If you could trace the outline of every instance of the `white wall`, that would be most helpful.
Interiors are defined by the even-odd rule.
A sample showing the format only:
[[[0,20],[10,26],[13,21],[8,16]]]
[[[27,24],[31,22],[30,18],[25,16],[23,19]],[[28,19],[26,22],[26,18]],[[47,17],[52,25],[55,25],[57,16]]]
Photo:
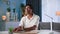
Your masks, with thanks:
[[[50,22],[52,20],[50,18],[45,15],[46,14],[53,18],[53,22],[60,22],[60,16],[56,16],[56,11],[60,11],[60,0],[42,0],[42,22]]]

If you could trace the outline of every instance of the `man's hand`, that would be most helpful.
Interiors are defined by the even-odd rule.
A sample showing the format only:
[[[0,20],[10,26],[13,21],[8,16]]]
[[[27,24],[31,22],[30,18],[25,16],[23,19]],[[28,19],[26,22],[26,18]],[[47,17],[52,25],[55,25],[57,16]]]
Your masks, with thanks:
[[[28,31],[35,30],[36,29],[36,25],[33,26],[28,28],[24,28],[24,30],[24,31]],[[14,32],[18,32],[23,30],[22,28],[24,27],[19,26],[19,27],[16,28],[12,31]]]
[[[36,29],[36,25],[33,26],[29,28],[24,28],[25,31],[29,31],[34,30]]]
[[[12,31],[14,32],[18,32],[23,30],[21,26],[20,26],[16,28]]]

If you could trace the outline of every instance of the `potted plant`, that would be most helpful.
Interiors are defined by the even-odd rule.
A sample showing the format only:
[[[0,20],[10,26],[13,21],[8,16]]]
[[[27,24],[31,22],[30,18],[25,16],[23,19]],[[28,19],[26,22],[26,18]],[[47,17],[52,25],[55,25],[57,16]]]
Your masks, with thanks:
[[[9,30],[9,34],[13,34],[13,27],[10,27]]]
[[[11,10],[9,6],[7,9],[7,14],[6,12],[7,17],[7,21],[11,20],[10,19],[10,12]]]
[[[14,14],[15,12],[15,7],[13,10]]]
[[[9,13],[11,11],[10,7],[8,7],[7,10]]]
[[[18,17],[16,15],[15,8],[13,8],[13,20],[16,21],[16,17]]]

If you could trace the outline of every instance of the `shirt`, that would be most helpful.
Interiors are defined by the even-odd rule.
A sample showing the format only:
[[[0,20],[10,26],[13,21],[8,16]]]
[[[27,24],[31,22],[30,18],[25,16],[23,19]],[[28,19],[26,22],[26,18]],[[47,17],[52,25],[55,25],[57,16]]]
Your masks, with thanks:
[[[37,30],[40,18],[38,15],[33,14],[32,18],[30,19],[27,18],[27,16],[22,17],[21,21],[20,22],[19,26],[24,26],[24,28],[28,28],[33,26],[36,25],[37,27],[36,28]]]

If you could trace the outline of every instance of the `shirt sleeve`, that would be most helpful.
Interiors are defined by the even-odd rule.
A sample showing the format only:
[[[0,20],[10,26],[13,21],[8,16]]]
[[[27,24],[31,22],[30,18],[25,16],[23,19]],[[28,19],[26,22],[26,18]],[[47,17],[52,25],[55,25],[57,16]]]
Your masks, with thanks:
[[[38,26],[40,22],[40,17],[37,18],[36,27],[37,25],[36,30],[38,30]]]
[[[24,18],[22,18],[19,24],[19,26],[23,26],[24,20]]]

